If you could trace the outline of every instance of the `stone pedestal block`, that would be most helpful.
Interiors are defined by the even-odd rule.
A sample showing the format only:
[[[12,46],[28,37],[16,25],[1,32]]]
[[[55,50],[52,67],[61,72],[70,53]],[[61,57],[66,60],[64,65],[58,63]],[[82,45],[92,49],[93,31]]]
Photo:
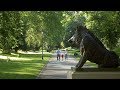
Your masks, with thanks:
[[[67,79],[120,79],[120,68],[82,68],[78,71],[75,71],[72,67],[70,71],[68,71],[67,75]]]

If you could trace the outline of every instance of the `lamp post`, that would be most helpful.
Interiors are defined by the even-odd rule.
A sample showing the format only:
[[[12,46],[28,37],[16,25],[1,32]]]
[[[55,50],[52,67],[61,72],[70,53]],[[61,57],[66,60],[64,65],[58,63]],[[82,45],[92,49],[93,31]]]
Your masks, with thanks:
[[[42,61],[43,59],[43,31],[42,33]]]

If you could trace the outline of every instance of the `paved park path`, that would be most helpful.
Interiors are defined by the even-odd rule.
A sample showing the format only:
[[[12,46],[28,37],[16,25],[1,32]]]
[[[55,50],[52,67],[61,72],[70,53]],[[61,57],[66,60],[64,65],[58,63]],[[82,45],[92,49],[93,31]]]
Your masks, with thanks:
[[[74,67],[77,63],[79,61],[75,60],[76,59],[72,56],[69,56],[68,54],[68,59],[67,60],[63,59],[64,60],[57,61],[56,54],[55,52],[52,57],[49,61],[49,62],[40,73],[39,76],[35,79],[67,79],[67,72],[72,68],[70,67]]]

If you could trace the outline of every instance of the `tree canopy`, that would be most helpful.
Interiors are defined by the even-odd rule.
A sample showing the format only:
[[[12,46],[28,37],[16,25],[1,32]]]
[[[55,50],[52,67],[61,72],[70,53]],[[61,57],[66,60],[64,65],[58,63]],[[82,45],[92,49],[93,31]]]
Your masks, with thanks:
[[[70,45],[67,41],[74,33],[77,23],[81,23],[84,27],[85,26],[95,34],[104,44],[107,48],[111,50],[119,46],[120,36],[120,12],[118,11],[1,11],[0,14],[0,47],[4,54],[5,53],[9,53],[14,50],[16,52],[20,49],[25,51],[28,50],[32,49],[33,50],[37,50],[41,49],[43,43],[44,47],[44,49],[51,50],[55,48],[62,48],[70,46]]]

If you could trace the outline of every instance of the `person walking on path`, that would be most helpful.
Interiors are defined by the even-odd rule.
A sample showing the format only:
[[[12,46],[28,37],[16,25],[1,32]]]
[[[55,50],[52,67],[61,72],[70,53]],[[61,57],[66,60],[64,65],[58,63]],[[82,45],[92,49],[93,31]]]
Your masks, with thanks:
[[[65,52],[65,61],[68,57],[68,54],[66,49]]]
[[[57,60],[61,61],[60,60],[60,56],[61,50],[60,52],[59,47],[57,51],[56,50],[57,56]]]
[[[62,52],[61,56],[63,61],[64,54]]]

